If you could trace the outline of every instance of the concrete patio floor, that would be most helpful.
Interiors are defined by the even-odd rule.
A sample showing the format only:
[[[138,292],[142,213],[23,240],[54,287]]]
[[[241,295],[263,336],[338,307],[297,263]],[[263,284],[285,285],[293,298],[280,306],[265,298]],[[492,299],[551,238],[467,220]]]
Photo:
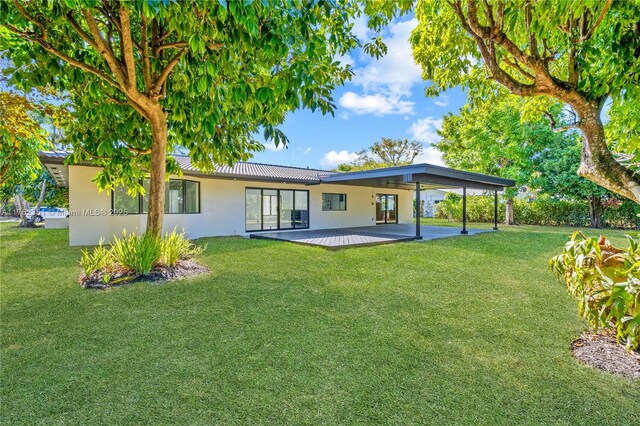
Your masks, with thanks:
[[[301,244],[319,246],[332,249],[383,244],[415,240],[415,225],[409,224],[388,224],[362,227],[342,228],[319,230],[309,230],[266,232],[252,233],[250,238],[286,241]],[[490,229],[468,229],[468,235],[460,234],[461,228],[455,227],[433,226],[421,226],[422,241],[426,241],[457,236],[467,236],[487,232],[495,232]]]

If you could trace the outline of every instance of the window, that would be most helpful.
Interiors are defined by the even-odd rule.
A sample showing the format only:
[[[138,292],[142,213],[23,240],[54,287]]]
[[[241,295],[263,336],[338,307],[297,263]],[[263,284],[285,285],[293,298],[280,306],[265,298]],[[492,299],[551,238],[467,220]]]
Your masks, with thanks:
[[[128,214],[140,214],[140,209],[138,196],[133,197],[128,194],[126,187],[121,186],[112,191],[112,206],[113,214],[125,215]]]
[[[346,210],[346,194],[322,193],[322,211],[342,211]]]
[[[245,195],[245,231],[277,230],[308,228],[309,224],[308,200],[309,192],[305,190],[286,190],[251,188],[247,188]]]
[[[170,179],[165,185],[165,214],[181,214],[200,213],[200,195],[199,182],[179,179]],[[146,214],[148,211],[149,178],[146,178],[141,182],[146,194],[133,197],[128,194],[126,187],[119,187],[112,191],[112,210],[118,214]]]

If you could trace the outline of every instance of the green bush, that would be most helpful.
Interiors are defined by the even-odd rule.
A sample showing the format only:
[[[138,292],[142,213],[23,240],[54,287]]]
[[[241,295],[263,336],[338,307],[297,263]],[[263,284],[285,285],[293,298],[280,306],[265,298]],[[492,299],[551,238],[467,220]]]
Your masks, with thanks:
[[[178,234],[175,229],[169,234],[165,234],[160,244],[161,256],[161,261],[164,266],[172,267],[176,265],[179,260],[189,259],[198,256],[203,252],[204,248],[197,246],[185,237],[185,232],[179,233]]]
[[[189,259],[201,254],[204,248],[197,246],[185,237],[185,232],[179,233],[174,231],[159,238],[155,238],[149,234],[142,234],[128,233],[124,230],[121,238],[114,237],[109,247],[104,246],[102,239],[98,246],[94,247],[91,251],[87,249],[83,250],[80,261],[84,274],[84,279],[93,279],[99,276],[101,281],[109,281],[114,274],[129,279],[136,276],[148,274],[156,267],[175,267],[179,261]]]
[[[88,249],[84,249],[81,253],[81,258],[80,263],[83,269],[85,276],[90,276],[92,272],[105,269],[110,262],[111,264],[111,252],[104,244],[104,239],[101,238],[98,246],[94,247],[91,253]]]
[[[516,223],[526,225],[562,226],[581,227],[590,226],[589,204],[585,201],[558,200],[547,197],[541,197],[534,201],[518,199],[514,200],[514,214]],[[640,205],[629,201],[622,201],[605,205],[601,217],[601,226],[605,227],[630,229],[640,227],[640,220],[638,216],[640,212]],[[467,201],[467,220],[471,222],[494,222],[494,200],[492,196],[468,196]],[[462,221],[462,200],[457,194],[449,193],[444,200],[437,204],[435,208],[435,217],[452,221]],[[505,216],[505,200],[500,200],[498,221],[504,222]]]
[[[140,236],[134,233],[127,234],[124,230],[121,238],[114,238],[111,244],[111,254],[114,261],[135,274],[148,274],[158,262],[161,256],[161,240],[151,235],[146,233]]]
[[[603,236],[599,239],[589,238],[580,233],[574,233],[561,254],[550,260],[550,267],[566,284],[569,292],[578,303],[580,314],[596,332],[599,328],[614,330],[619,341],[623,341],[629,350],[638,348],[640,341],[640,241],[628,236],[629,247],[623,250],[613,247]]]

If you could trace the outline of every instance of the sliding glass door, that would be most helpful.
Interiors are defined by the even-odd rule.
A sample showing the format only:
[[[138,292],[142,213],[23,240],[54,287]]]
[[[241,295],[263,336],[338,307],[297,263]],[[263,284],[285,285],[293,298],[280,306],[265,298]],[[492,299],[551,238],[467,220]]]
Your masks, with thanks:
[[[376,224],[398,223],[397,206],[397,195],[391,194],[376,194]]]
[[[247,188],[245,198],[245,221],[246,231],[300,229],[309,227],[309,193],[305,190],[290,190]]]

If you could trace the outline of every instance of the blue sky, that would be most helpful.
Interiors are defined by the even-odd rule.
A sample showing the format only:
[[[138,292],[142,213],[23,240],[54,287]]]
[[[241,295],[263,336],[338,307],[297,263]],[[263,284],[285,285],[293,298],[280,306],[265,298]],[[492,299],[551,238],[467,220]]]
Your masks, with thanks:
[[[421,79],[421,68],[414,63],[408,39],[411,31],[418,24],[415,18],[408,17],[393,22],[383,35],[388,48],[388,54],[377,60],[366,55],[359,50],[339,59],[352,65],[356,75],[350,82],[334,91],[333,98],[338,107],[334,117],[304,110],[290,114],[281,128],[290,140],[290,145],[285,150],[268,144],[264,152],[255,153],[252,161],[275,164],[327,169],[352,160],[356,151],[369,146],[383,137],[416,139],[423,143],[424,153],[415,161],[442,164],[439,152],[430,145],[439,139],[435,131],[442,125],[442,117],[450,111],[455,112],[466,102],[466,96],[458,87],[448,91],[437,98],[426,98],[423,91],[427,83]],[[372,35],[368,30],[364,19],[359,19],[354,26],[354,32],[361,41],[367,41]]]

